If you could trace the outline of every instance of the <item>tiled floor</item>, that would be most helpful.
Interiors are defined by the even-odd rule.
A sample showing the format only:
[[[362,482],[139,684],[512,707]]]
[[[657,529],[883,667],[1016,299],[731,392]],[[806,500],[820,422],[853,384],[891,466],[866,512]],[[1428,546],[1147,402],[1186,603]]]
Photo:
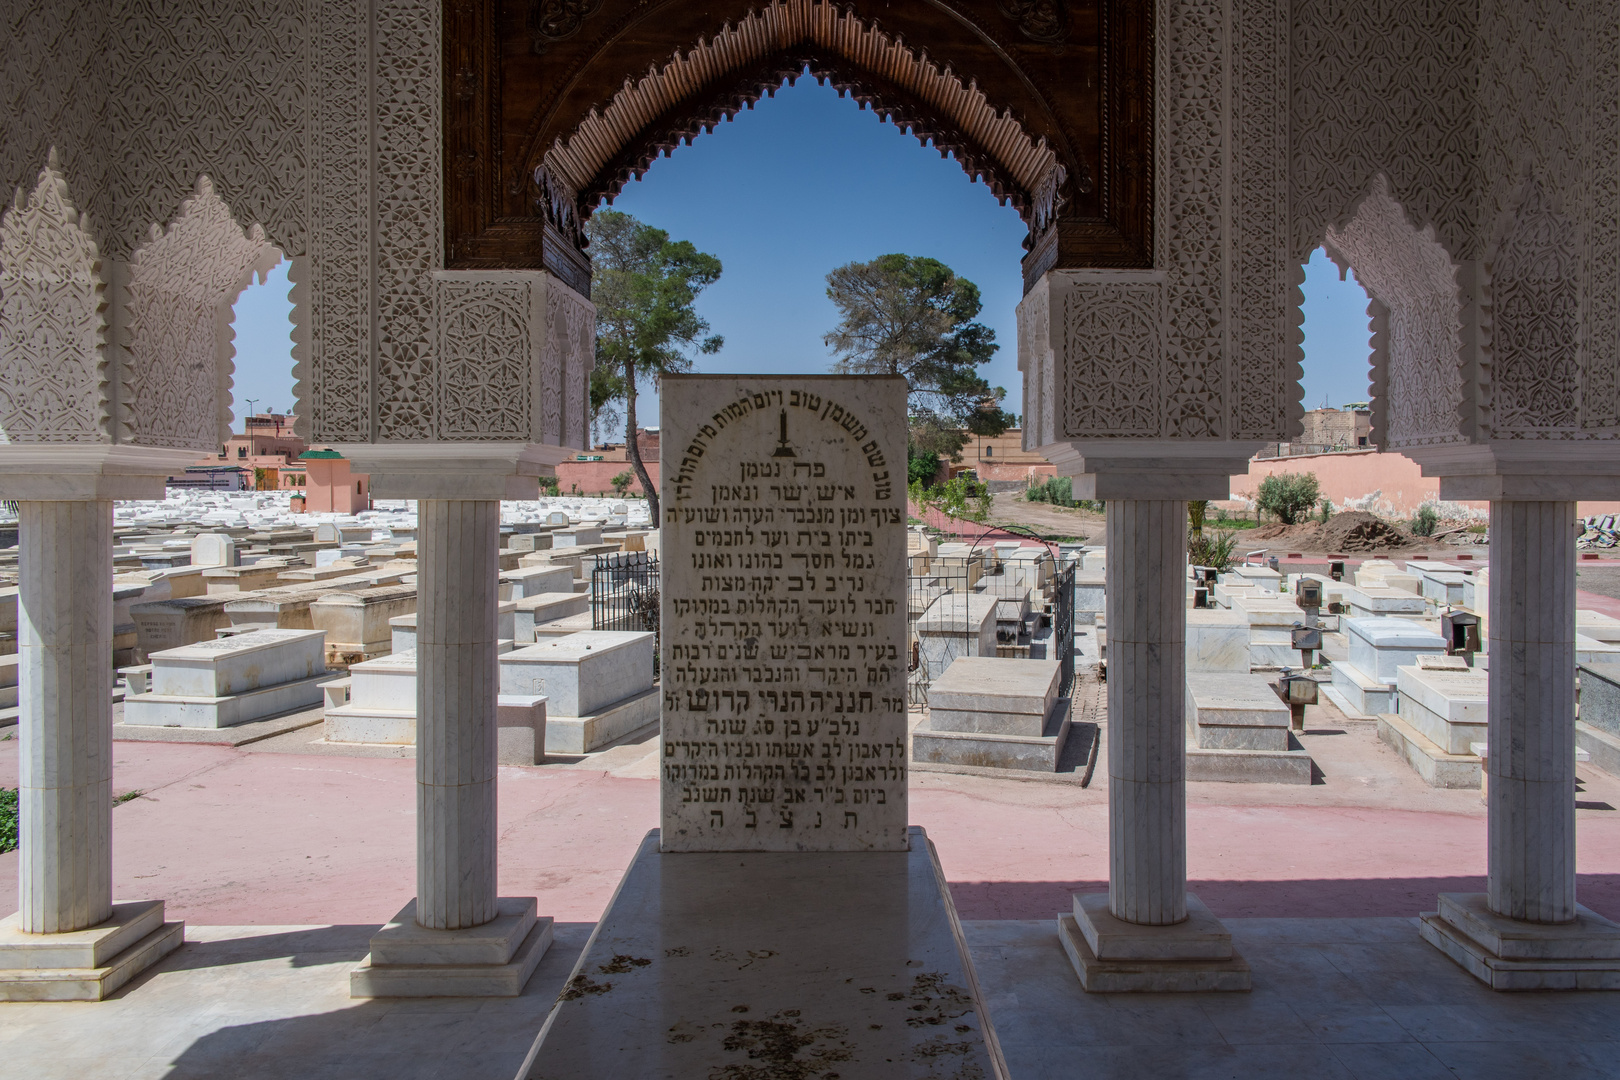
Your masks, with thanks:
[[[1086,995],[1080,988],[1049,921],[968,922],[967,936],[1013,1080],[1272,1080],[1430,1080],[1575,1080],[1620,1077],[1620,993],[1499,994],[1486,989],[1418,938],[1412,919],[1228,919],[1236,944],[1255,970],[1252,994]],[[47,1080],[198,1080],[204,1078],[342,1080],[511,1080],[589,933],[588,924],[560,925],[557,943],[520,999],[484,1001],[354,1002],[347,997],[347,971],[364,952],[371,926],[191,928],[189,945],[106,1003],[0,1005],[0,1076]]]
[[[1207,1080],[1337,1080],[1496,1080],[1579,1080],[1620,1075],[1620,993],[1504,994],[1490,991],[1418,937],[1414,920],[1400,919],[1227,919],[1237,949],[1252,964],[1254,989],[1249,994],[1089,995],[1082,991],[1048,921],[968,922],[973,958],[1014,1080],[1123,1080],[1141,1077]]]

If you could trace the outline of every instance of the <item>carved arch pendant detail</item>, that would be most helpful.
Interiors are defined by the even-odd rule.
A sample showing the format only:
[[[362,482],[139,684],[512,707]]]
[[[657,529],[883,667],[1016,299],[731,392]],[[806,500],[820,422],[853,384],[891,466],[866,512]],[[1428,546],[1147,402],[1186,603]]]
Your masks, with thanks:
[[[1461,412],[1465,396],[1462,301],[1453,262],[1430,225],[1418,231],[1390,194],[1386,178],[1377,176],[1343,228],[1328,228],[1324,247],[1336,263],[1352,268],[1369,295],[1374,439],[1389,450],[1466,441]]]
[[[74,206],[54,147],[31,193],[18,190],[13,205],[0,218],[0,442],[112,442],[107,359],[105,349],[105,287],[100,256],[87,217]]]
[[[256,272],[262,277],[281,260],[281,252],[269,243],[261,226],[239,227],[207,176],[199,176],[193,196],[185,200],[167,229],[152,224],[146,241],[131,256],[121,317],[132,440],[144,445],[213,452],[228,438],[231,419],[230,398],[234,353],[231,305]]]

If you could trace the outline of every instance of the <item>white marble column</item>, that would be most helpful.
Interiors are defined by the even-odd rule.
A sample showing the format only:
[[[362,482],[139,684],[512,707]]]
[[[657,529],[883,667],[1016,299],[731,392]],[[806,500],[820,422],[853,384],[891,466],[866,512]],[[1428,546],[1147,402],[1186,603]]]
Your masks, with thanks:
[[[111,811],[112,503],[107,500],[20,502],[19,600],[20,802],[20,904],[18,929],[27,933],[60,933],[90,928],[112,918],[111,861]]]
[[[1489,908],[1499,916],[1541,923],[1565,923],[1576,919],[1575,882],[1575,506],[1574,502],[1494,501],[1491,505],[1488,737]]]
[[[418,568],[418,729],[417,742],[418,840],[416,922],[424,928],[450,930],[478,927],[497,917],[496,872],[496,714],[498,683],[496,634],[498,589],[499,501],[426,499],[419,501]]]
[[[1110,828],[1109,912],[1117,918],[1134,924],[1169,925],[1187,919],[1184,726],[1186,503],[1173,500],[1112,500],[1107,503],[1106,593]]]

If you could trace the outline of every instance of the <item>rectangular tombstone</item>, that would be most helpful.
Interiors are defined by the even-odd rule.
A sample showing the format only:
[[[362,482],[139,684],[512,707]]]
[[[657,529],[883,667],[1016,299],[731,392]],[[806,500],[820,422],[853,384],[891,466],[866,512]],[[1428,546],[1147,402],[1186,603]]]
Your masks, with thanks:
[[[191,558],[190,565],[202,567],[225,567],[238,565],[238,555],[235,542],[231,537],[222,533],[201,533],[191,541]]]
[[[1446,641],[1441,635],[1408,620],[1391,617],[1346,618],[1342,623],[1349,650],[1349,662],[1371,679],[1388,684],[1395,682],[1397,669],[1402,666],[1415,664],[1419,656],[1446,653]]]
[[[223,697],[310,678],[324,673],[323,636],[319,631],[281,630],[262,630],[187,645],[152,654],[152,693],[162,696]]]
[[[667,376],[662,385],[662,656],[663,690],[662,851],[906,851],[907,847],[905,380],[893,376]]]
[[[553,715],[572,716],[592,715],[651,688],[653,677],[653,634],[643,632],[584,631],[517,649],[499,656],[499,692],[510,695],[543,695],[549,699],[549,710]]]

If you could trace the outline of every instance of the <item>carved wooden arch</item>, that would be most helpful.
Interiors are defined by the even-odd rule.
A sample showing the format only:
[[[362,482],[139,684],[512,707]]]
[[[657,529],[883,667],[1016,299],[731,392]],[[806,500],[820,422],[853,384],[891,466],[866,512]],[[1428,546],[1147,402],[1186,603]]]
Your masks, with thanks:
[[[589,263],[578,242],[582,219],[656,158],[808,71],[959,160],[966,171],[1019,210],[1031,228],[1024,265],[1026,288],[1050,268],[1151,265],[1153,13],[1149,0],[916,0],[899,5],[878,0],[718,0],[700,5],[686,0],[445,0],[445,177],[447,265],[452,268],[545,268],[582,292],[589,292]]]

